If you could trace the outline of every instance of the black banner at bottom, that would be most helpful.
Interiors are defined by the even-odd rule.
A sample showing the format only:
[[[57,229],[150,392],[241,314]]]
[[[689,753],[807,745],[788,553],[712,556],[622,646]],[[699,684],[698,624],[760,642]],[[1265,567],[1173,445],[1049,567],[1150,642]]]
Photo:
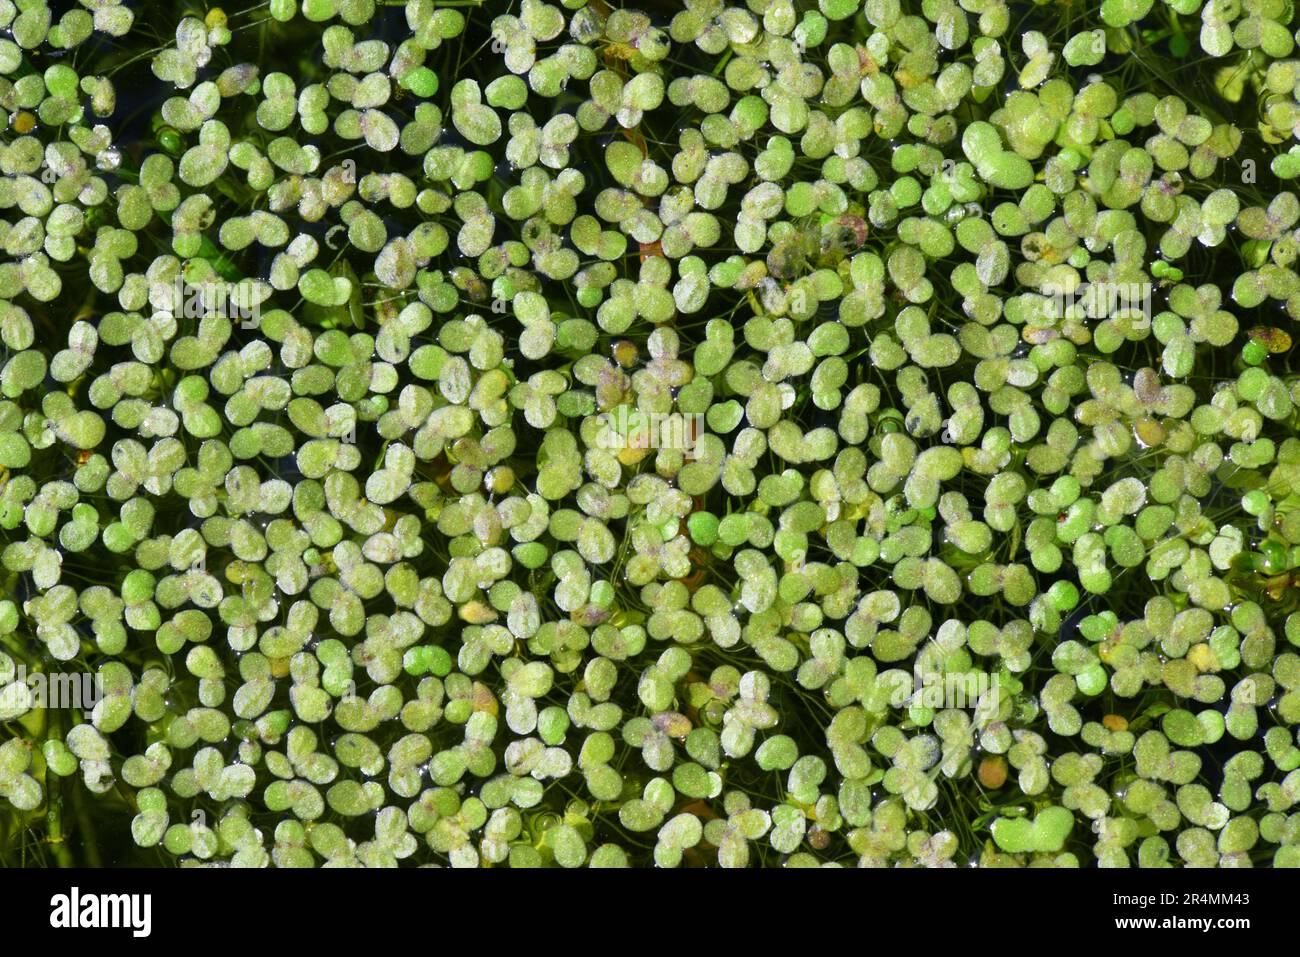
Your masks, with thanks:
[[[923,929],[928,938],[965,937],[994,922],[1022,934],[1040,929],[1046,934],[1139,936],[1148,941],[1171,932],[1180,941],[1192,933],[1221,943],[1262,930],[1276,935],[1290,926],[1297,884],[1288,871],[1257,870],[839,870],[534,871],[429,869],[256,871],[223,868],[171,870],[0,870],[0,887],[13,930],[25,937],[102,937],[127,950],[249,937],[260,945],[390,941],[413,932],[430,941],[531,937],[530,927],[552,942],[588,940],[594,926],[606,925],[601,934],[643,933],[655,926],[676,940],[696,923],[704,941],[724,935],[728,950],[749,939],[766,946],[773,931],[802,934],[811,928],[860,932],[876,922],[886,936]],[[564,923],[571,923],[575,934],[561,936]]]

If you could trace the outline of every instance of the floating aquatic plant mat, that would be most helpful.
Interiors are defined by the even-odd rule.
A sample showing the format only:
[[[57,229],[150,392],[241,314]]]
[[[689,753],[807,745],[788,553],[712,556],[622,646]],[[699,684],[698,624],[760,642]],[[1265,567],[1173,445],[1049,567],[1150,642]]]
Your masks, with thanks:
[[[273,0],[236,10],[167,2],[0,0],[0,576],[0,864],[472,866],[1295,866],[1300,863],[1300,373],[1296,358],[1300,65],[1290,0],[1105,0],[1095,3],[982,0],[644,0],[640,8],[599,0]]]

